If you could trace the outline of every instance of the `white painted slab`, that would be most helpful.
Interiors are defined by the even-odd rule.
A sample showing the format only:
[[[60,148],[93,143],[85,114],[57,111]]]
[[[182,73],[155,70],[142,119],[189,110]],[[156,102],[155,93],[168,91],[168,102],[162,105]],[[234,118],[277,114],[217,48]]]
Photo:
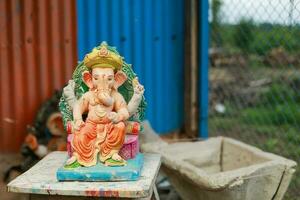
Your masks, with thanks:
[[[52,152],[44,158],[29,170],[10,182],[7,187],[9,192],[27,193],[34,194],[62,195],[75,196],[119,197],[136,198],[148,197],[152,193],[153,187],[161,162],[160,154],[144,154],[144,166],[139,181],[105,182],[79,182],[75,181],[71,182],[58,182],[56,178],[56,170],[63,165],[67,157],[67,152]]]

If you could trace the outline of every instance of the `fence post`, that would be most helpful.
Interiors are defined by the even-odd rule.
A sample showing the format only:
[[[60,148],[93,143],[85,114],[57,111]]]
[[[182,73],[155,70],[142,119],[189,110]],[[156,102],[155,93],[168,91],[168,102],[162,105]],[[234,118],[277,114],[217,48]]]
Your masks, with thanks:
[[[208,11],[208,0],[200,0],[199,7],[200,5],[199,12],[199,67],[199,103],[199,137],[203,138],[207,138],[208,136],[208,80],[209,82],[208,75],[208,68],[209,62],[208,58],[209,42],[209,34]]]
[[[198,88],[198,76],[199,60],[198,56],[199,34],[199,16],[199,0],[189,0],[185,2],[185,43],[184,76],[184,122],[184,131],[186,136],[191,137],[197,137],[199,131],[198,122],[199,115]]]

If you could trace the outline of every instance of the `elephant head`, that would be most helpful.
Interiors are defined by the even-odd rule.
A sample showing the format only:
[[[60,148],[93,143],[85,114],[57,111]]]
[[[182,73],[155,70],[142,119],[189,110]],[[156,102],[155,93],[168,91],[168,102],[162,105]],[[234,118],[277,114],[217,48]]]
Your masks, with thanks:
[[[125,82],[127,78],[126,74],[119,70],[115,74],[113,69],[108,67],[107,68],[103,67],[100,68],[94,68],[90,71],[92,72],[87,71],[83,72],[82,76],[84,83],[88,86],[90,90],[95,92],[97,96],[101,103],[107,106],[111,106],[113,103],[113,99],[111,95],[112,90],[117,90],[119,86],[120,86]]]

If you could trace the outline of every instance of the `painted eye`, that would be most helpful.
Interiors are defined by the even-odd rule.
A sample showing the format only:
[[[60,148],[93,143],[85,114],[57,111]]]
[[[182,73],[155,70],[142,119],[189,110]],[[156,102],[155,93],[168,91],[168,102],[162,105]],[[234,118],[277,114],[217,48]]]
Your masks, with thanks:
[[[114,79],[112,77],[108,77],[108,81],[112,81]]]
[[[94,77],[94,80],[98,80],[98,78]]]

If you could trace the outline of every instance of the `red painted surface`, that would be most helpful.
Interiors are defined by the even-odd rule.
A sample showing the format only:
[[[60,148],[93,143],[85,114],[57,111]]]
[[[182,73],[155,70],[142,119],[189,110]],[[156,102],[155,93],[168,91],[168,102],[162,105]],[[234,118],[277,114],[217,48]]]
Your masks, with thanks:
[[[85,192],[87,196],[98,197],[119,197],[119,192],[117,191],[104,191],[98,190],[100,191],[92,190],[89,190],[85,191]]]
[[[32,123],[38,109],[42,102],[51,96],[56,89],[60,89],[67,81],[71,76],[73,70],[77,60],[76,37],[76,0],[0,0],[0,91],[1,96],[0,101],[0,152],[7,152],[18,151],[26,133],[26,125]]]

